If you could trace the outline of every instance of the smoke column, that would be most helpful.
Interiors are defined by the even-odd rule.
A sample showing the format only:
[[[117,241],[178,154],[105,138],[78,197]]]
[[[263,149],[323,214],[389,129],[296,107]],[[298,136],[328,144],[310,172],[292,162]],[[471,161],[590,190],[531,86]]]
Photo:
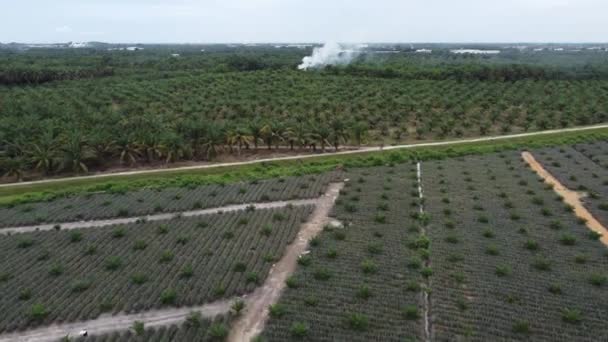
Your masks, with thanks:
[[[297,68],[303,70],[314,68],[320,68],[329,65],[341,65],[348,64],[359,55],[362,45],[350,46],[346,46],[336,43],[327,43],[322,47],[315,47],[311,56],[304,57],[301,64]]]

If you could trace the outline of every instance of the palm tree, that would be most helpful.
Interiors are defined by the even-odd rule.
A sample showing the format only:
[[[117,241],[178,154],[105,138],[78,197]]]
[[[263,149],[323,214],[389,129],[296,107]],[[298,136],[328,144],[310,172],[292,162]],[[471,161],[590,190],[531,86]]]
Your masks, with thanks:
[[[53,131],[49,129],[39,136],[37,141],[30,144],[26,149],[25,153],[30,162],[33,164],[36,170],[42,170],[45,175],[48,175],[53,169],[58,156],[58,141]]]
[[[338,151],[340,143],[344,141],[348,138],[348,134],[343,120],[339,118],[334,118],[331,122],[330,126],[331,130],[330,137],[332,143],[336,151]]]
[[[262,130],[264,127],[264,125],[260,118],[256,116],[255,118],[248,123],[248,127],[252,140],[255,150],[259,149],[258,148],[258,142],[262,140],[263,134],[262,135]]]
[[[88,168],[85,163],[86,159],[90,158],[94,155],[89,147],[87,140],[81,132],[76,130],[71,130],[65,135],[63,145],[61,149],[63,153],[63,169],[69,168],[76,173],[80,173],[81,171],[88,172]]]
[[[0,170],[3,170],[5,177],[15,177],[16,181],[20,183],[23,179],[24,171],[28,169],[28,165],[26,159],[22,156],[16,156],[9,158],[4,158],[0,160]]]
[[[214,157],[218,155],[221,150],[224,143],[224,127],[215,123],[208,126],[205,135],[202,146],[205,151],[207,159],[210,160]]]
[[[100,131],[93,134],[90,139],[90,145],[95,154],[97,159],[100,164],[104,165],[107,159],[114,156],[118,147],[112,136],[108,132],[104,131]]]
[[[140,155],[138,148],[133,135],[129,135],[123,136],[117,141],[117,149],[120,154],[120,162],[124,165],[127,160],[128,160],[130,166],[134,165],[137,161],[137,159]]]
[[[322,123],[317,125],[313,123],[313,135],[315,140],[319,142],[321,146],[322,152],[325,152],[325,146],[330,143],[329,142],[329,138],[330,139],[332,135],[332,131],[328,128],[326,123]]]
[[[297,120],[291,124],[288,135],[288,139],[290,143],[290,147],[293,151],[293,145],[298,144],[300,150],[310,142],[311,136],[310,128],[306,122],[302,120]]]
[[[245,128],[241,127],[236,127],[238,128],[227,131],[226,135],[227,139],[226,138],[227,143],[231,146],[235,145],[237,146],[238,156],[241,156],[241,150],[243,145],[247,146],[253,142],[254,138]]]
[[[351,135],[352,137],[355,141],[358,147],[360,147],[362,143],[366,138],[368,134],[369,127],[368,127],[367,123],[366,123],[362,121],[361,122],[357,122],[353,123],[350,127],[351,131]]]
[[[166,158],[165,162],[168,163],[174,162],[187,156],[191,155],[191,151],[188,145],[184,141],[182,137],[173,132],[171,132],[164,135],[162,139],[162,144]]]

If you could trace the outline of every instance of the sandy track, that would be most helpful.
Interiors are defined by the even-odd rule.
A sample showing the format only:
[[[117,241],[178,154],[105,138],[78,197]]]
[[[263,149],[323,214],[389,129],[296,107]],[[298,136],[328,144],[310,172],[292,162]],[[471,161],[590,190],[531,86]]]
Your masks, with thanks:
[[[264,285],[256,290],[246,298],[246,311],[235,322],[228,338],[229,342],[247,342],[261,333],[269,315],[268,307],[277,302],[285,287],[285,283],[288,277],[293,274],[296,268],[298,259],[307,249],[309,240],[321,232],[323,228],[330,220],[328,216],[344,184],[340,183],[332,183],[324,196],[320,198],[308,222],[304,224],[297,237],[288,247],[280,261],[274,265]]]
[[[365,147],[355,150],[342,151],[319,154],[298,155],[285,157],[269,158],[239,162],[207,164],[172,168],[166,168],[146,170],[139,170],[99,174],[87,176],[57,178],[34,181],[15,183],[0,184],[0,188],[16,187],[23,186],[76,180],[93,179],[121,176],[141,175],[179,171],[197,170],[224,167],[245,165],[286,160],[293,160],[315,158],[322,156],[343,155],[353,154],[384,150],[407,149],[422,147],[427,147],[491,141],[525,137],[540,136],[550,134],[591,130],[601,128],[608,128],[608,124],[599,124],[599,125],[542,131],[538,132],[522,133],[487,137],[451,140],[435,142],[387,146],[383,148],[377,147]]]
[[[61,324],[57,324],[25,331],[8,334],[4,335],[0,335],[0,342],[26,342],[58,341],[66,336],[77,337],[79,332],[85,328],[90,335],[99,335],[119,331],[129,330],[136,321],[144,322],[145,327],[150,327],[165,326],[174,324],[178,324],[184,321],[190,313],[196,311],[200,312],[203,318],[212,318],[225,313],[229,312],[232,302],[229,300],[224,300],[211,303],[200,306],[149,311],[135,314],[103,315],[96,319],[90,321]]]
[[[289,205],[300,206],[313,204],[317,203],[318,199],[311,199],[280,201],[270,202],[250,203],[224,206],[199,210],[178,212],[139,216],[135,217],[100,220],[69,222],[59,222],[47,224],[28,226],[23,226],[0,228],[0,235],[5,235],[19,233],[26,233],[36,231],[46,231],[55,229],[55,225],[59,224],[62,230],[66,230],[101,227],[106,226],[113,225],[134,223],[142,219],[149,221],[154,221],[169,220],[179,216],[188,217],[215,214],[221,212],[230,212],[244,210],[253,205],[257,209],[268,209],[285,207]]]
[[[537,174],[544,179],[547,184],[553,185],[553,190],[564,198],[564,202],[573,207],[576,216],[585,220],[588,228],[602,235],[600,239],[601,242],[608,246],[608,231],[584,206],[581,200],[582,196],[580,193],[570,190],[562,184],[541,165],[530,152],[523,152],[522,157]]]
[[[290,204],[316,204],[315,208],[308,220],[301,228],[294,242],[289,245],[282,257],[271,269],[263,285],[257,289],[251,294],[242,298],[246,304],[246,309],[242,316],[237,320],[231,333],[230,341],[246,341],[260,333],[268,316],[267,309],[269,305],[276,302],[285,286],[285,281],[295,270],[298,258],[307,248],[309,240],[318,234],[329,221],[328,216],[340,191],[345,183],[330,183],[324,195],[316,199],[255,204],[259,208],[267,208],[283,206]],[[76,337],[80,331],[85,330],[91,335],[97,335],[130,329],[136,321],[144,322],[145,327],[156,327],[182,323],[191,312],[198,311],[206,318],[211,318],[229,312],[235,298],[219,301],[194,307],[160,309],[134,314],[102,315],[96,319],[88,321],[60,324],[54,324],[29,330],[0,335],[0,342],[37,342],[56,341],[66,336]]]

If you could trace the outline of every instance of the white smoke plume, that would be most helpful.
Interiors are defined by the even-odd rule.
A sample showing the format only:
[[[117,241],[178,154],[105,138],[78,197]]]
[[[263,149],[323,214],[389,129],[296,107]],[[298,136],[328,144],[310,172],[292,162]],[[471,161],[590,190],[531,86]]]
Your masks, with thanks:
[[[348,64],[361,53],[361,49],[367,46],[363,45],[350,45],[334,43],[325,43],[323,47],[315,47],[311,56],[304,57],[301,64],[297,68],[303,70],[314,68],[320,68],[329,65],[343,65]]]

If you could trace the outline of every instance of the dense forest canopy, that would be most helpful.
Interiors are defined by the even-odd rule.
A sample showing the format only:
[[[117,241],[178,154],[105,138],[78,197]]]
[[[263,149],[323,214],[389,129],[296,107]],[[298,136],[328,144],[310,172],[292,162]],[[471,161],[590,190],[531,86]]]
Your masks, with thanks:
[[[14,44],[0,46],[0,173],[19,178],[29,170],[47,174],[59,172],[85,172],[91,167],[99,168],[118,163],[128,165],[185,160],[208,160],[225,151],[240,154],[243,149],[271,148],[320,149],[367,143],[394,143],[414,140],[497,134],[582,125],[604,122],[608,116],[608,53],[604,47],[587,46],[559,48],[547,46],[541,51],[532,47],[522,49],[491,46],[469,46],[465,48],[500,49],[501,54],[454,54],[449,49],[460,47],[445,45],[428,45],[429,53],[419,53],[411,45],[367,46],[351,64],[306,71],[296,70],[303,57],[311,54],[312,46],[262,45],[253,46],[205,45],[111,45],[96,43],[87,48],[44,47],[32,48]]]

